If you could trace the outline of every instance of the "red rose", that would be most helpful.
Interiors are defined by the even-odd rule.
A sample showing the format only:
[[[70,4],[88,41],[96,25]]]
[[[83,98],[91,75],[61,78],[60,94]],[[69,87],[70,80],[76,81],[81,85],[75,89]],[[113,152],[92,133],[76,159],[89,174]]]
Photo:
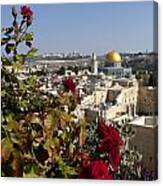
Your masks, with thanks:
[[[119,134],[118,130],[111,126],[108,126],[103,119],[100,119],[99,122],[99,130],[100,132],[104,138],[110,136],[110,135],[115,136],[122,142],[120,143],[123,143]]]
[[[109,151],[113,148],[116,148],[124,144],[123,143],[123,142],[119,134],[118,130],[111,126],[107,126],[106,124],[102,123],[100,123],[99,130],[103,137],[103,139],[101,141],[99,149],[102,151]]]
[[[109,155],[109,159],[113,170],[116,171],[117,171],[118,167],[120,166],[121,158],[119,151],[119,149],[118,148],[114,148],[110,151]]]
[[[82,167],[79,174],[79,178],[84,179],[90,179],[89,172],[89,167],[88,166],[86,167]]]
[[[91,163],[90,168],[90,177],[94,179],[105,179],[109,180],[113,179],[111,175],[107,174],[109,173],[108,168],[108,166],[103,162],[105,161],[99,160],[95,160],[95,161]]]
[[[97,179],[112,180],[113,178],[109,173],[108,167],[107,164],[105,164],[103,160],[95,160],[93,161],[85,167],[84,168],[81,172],[80,174],[80,178],[84,178]]]
[[[26,6],[22,6],[21,9],[21,14],[25,17],[29,18],[32,17],[33,13],[31,9],[29,8],[31,7]]]
[[[82,168],[79,174],[79,178],[85,178],[89,179],[90,177],[89,173],[89,169],[91,161],[91,158],[88,153],[82,152],[78,154],[78,160],[79,158],[82,162]]]
[[[108,127],[105,122],[104,119],[100,118],[99,121],[99,130],[102,136],[105,137],[108,135]]]
[[[123,145],[123,142],[118,131],[118,130],[111,126],[107,126],[103,120],[100,120],[99,126],[99,130],[103,138],[100,143],[99,146],[99,151],[102,152],[107,152],[109,153],[108,157],[112,167],[114,171],[118,171],[117,170],[120,164],[121,158],[119,150],[120,146]]]
[[[75,83],[74,83],[72,78],[70,77],[68,78],[66,78],[63,82],[64,85],[66,89],[70,90],[74,95],[76,92],[76,87]]]

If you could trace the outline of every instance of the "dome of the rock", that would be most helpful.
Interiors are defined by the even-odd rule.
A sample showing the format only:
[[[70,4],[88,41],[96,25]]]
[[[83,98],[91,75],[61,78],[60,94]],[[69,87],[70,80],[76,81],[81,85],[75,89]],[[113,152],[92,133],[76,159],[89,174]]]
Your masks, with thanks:
[[[117,63],[121,62],[122,58],[121,60],[121,57],[119,53],[115,51],[110,51],[112,52],[108,52],[106,55],[106,58],[107,62],[112,63]]]

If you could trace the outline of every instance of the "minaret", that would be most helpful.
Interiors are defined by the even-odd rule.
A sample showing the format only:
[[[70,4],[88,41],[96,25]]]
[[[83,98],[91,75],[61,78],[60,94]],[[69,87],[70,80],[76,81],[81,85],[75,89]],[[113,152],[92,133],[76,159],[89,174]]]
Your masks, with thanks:
[[[96,59],[96,54],[94,53],[92,53],[92,60],[91,58],[92,62],[92,65],[91,70],[92,68],[92,73],[96,75],[98,74],[98,63]]]

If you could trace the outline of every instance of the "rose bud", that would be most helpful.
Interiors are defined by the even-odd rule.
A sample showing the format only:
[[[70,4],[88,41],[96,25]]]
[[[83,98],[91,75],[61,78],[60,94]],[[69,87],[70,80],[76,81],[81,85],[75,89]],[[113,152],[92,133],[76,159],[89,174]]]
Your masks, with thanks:
[[[13,6],[12,9],[12,14],[15,19],[17,15],[17,13],[16,8]]]
[[[32,19],[33,21],[32,17],[28,17],[27,20],[27,26],[30,26],[32,23]]]

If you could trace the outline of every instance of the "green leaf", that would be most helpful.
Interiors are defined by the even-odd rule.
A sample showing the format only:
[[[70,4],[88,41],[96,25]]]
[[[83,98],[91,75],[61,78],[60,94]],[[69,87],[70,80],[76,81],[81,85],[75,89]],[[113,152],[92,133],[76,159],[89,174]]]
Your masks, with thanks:
[[[19,129],[17,121],[11,120],[13,121],[8,122],[7,125],[7,130],[11,132],[12,131],[18,131],[18,127]]]
[[[63,167],[65,168],[64,171],[65,176],[67,177],[69,175],[77,175],[77,173],[74,167],[68,166]]]
[[[19,83],[19,88],[21,91],[25,91],[27,88],[25,84],[26,83],[20,82]]]
[[[23,172],[23,177],[30,178],[35,178],[39,177],[36,172],[36,166],[32,165],[34,166],[29,167],[30,171],[26,172]]]
[[[3,97],[8,94],[6,90],[5,89],[1,91],[1,96]]]
[[[13,51],[15,49],[15,45],[13,43],[9,43],[7,44],[5,49],[7,54],[10,54],[12,50]]]
[[[41,122],[41,120],[39,116],[35,114],[29,114],[26,116],[26,120],[31,123],[38,124],[42,123]]]
[[[6,119],[6,123],[7,121],[8,123],[13,121],[14,114],[12,113],[8,113],[8,114],[5,119]]]
[[[3,140],[2,138],[1,145],[2,153],[2,157],[5,161],[8,160],[13,149],[13,145],[9,139],[8,138],[4,138]]]
[[[46,116],[44,122],[44,124],[46,128],[50,128],[50,130],[52,126],[53,128],[53,130],[56,124],[57,118],[58,120],[58,115],[57,111],[49,111],[49,112]]]
[[[16,54],[15,57],[16,61],[19,61],[20,63],[24,62],[24,56],[25,58],[24,54]]]
[[[73,175],[77,175],[76,169],[74,167],[70,166],[64,162],[62,158],[60,157],[62,156],[58,156],[56,159],[56,161],[58,164],[60,170],[66,179],[67,178],[69,177],[67,176]]]
[[[69,146],[69,155],[71,156],[73,154],[75,146],[74,147],[73,143],[70,143]]]
[[[58,147],[56,148],[58,148],[60,144],[59,141],[59,139],[58,138],[54,138],[52,139],[47,139],[44,145],[44,148],[48,150],[50,148]]]
[[[29,102],[28,100],[22,100],[19,102],[19,106],[25,110],[28,108]]]
[[[80,137],[79,135],[80,146],[83,146],[85,144],[86,136],[87,136],[86,129],[86,121],[83,119],[81,119],[80,124]]]
[[[30,33],[26,33],[24,37],[24,40],[27,42],[33,41],[33,33],[32,32]]]
[[[73,118],[72,115],[69,114],[63,111],[61,113],[61,119],[66,122],[71,122]]]
[[[17,72],[23,69],[23,65],[21,63],[17,62],[16,62],[12,64],[14,65],[13,66],[14,72]]]
[[[35,57],[35,55],[38,50],[39,49],[33,48],[32,49],[28,51],[27,56],[27,57],[31,58]]]
[[[7,66],[11,65],[11,62],[9,61],[10,60],[5,57],[1,57],[2,64]]]
[[[63,131],[62,135],[61,133],[61,139],[62,137],[63,141],[65,141],[67,137],[67,131]]]
[[[35,85],[35,84],[37,80],[37,76],[35,75],[33,75],[28,78],[28,83],[30,87],[36,86]]]

